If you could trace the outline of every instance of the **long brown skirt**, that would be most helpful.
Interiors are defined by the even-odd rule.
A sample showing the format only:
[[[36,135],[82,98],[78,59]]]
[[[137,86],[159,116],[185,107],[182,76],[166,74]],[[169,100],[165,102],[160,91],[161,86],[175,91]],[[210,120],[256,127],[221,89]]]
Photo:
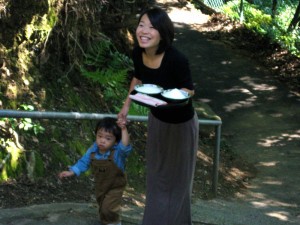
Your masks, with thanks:
[[[192,186],[195,168],[196,154],[198,148],[199,126],[196,112],[193,119],[183,123],[175,124],[165,123],[157,119],[150,113],[148,123],[148,135],[146,149],[146,169],[147,173],[146,184],[146,203],[142,225],[191,225],[191,196]]]

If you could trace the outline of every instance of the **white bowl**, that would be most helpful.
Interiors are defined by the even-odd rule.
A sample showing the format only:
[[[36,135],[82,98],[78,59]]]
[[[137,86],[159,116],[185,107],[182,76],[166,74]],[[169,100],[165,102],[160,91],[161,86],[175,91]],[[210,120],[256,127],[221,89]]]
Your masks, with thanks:
[[[136,85],[134,88],[137,92],[150,95],[160,94],[163,90],[163,88],[157,85],[151,84],[139,84],[141,85]]]
[[[175,88],[173,89],[169,89],[162,92],[161,95],[166,99],[172,101],[184,101],[188,99],[189,97],[190,99],[190,97],[189,93],[183,90],[182,90]]]

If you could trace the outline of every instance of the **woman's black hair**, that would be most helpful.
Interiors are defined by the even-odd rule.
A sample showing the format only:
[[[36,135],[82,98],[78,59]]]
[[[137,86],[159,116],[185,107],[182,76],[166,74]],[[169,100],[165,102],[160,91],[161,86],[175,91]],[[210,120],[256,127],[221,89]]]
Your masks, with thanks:
[[[107,132],[112,133],[116,138],[116,142],[119,142],[121,139],[121,130],[119,126],[116,124],[117,120],[113,118],[107,117],[98,122],[95,128],[95,134],[97,134],[98,130],[102,129],[106,131]]]
[[[155,54],[159,54],[163,52],[169,47],[172,45],[174,38],[174,27],[173,23],[167,13],[162,9],[157,7],[153,7],[142,12],[139,18],[138,23],[141,20],[142,16],[146,14],[148,17],[152,25],[159,33],[161,37],[161,42],[160,40],[159,46]]]

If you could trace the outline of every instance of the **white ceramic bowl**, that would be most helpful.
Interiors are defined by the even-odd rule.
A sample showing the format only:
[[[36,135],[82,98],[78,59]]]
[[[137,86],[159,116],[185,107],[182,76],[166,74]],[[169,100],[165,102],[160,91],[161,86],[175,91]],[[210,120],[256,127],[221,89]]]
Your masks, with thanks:
[[[188,92],[175,88],[176,89],[169,89],[162,92],[161,95],[166,99],[170,101],[176,102],[180,101],[184,101],[188,99],[189,97],[190,99],[190,94],[189,96]]]
[[[152,95],[161,94],[159,93],[163,92],[163,88],[160,87],[160,86],[152,84],[139,84],[141,85],[136,85],[134,88],[137,92],[145,94]]]

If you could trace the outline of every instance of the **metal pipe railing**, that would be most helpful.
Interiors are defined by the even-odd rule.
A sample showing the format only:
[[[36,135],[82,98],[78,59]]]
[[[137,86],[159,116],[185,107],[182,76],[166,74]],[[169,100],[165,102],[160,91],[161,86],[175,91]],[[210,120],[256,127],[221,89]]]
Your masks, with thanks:
[[[10,110],[0,110],[0,118],[21,118],[44,119],[69,119],[82,120],[86,119],[91,120],[95,120],[102,119],[106,117],[110,117],[117,118],[117,114],[108,114],[90,113],[68,112],[58,112],[36,111],[32,111]],[[213,162],[213,168],[212,189],[213,193],[216,197],[217,192],[219,164],[220,150],[221,134],[221,130],[222,120],[213,120],[199,119],[198,121],[200,125],[211,125],[215,126],[215,130],[216,138],[214,153]],[[127,115],[128,120],[133,121],[146,122],[149,117],[145,116]]]

